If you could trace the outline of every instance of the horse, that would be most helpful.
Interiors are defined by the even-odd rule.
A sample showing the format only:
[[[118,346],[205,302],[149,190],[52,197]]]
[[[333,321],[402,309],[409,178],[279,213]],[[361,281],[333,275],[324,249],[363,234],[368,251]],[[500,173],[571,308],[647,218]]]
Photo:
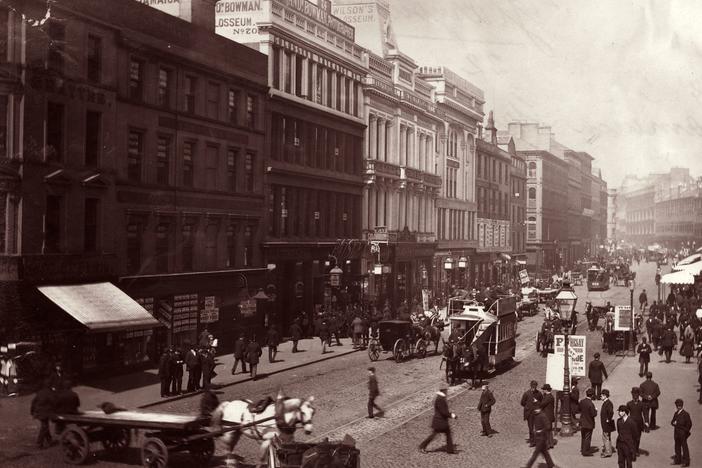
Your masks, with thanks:
[[[438,354],[439,342],[442,338],[441,334],[444,328],[444,325],[438,315],[433,315],[430,319],[421,321],[420,324],[421,336],[426,341],[434,344],[435,348],[434,354]]]
[[[277,440],[286,443],[294,441],[294,433],[299,422],[307,435],[313,431],[312,421],[315,411],[313,404],[314,397],[310,396],[306,399],[294,398],[284,398],[280,393],[274,402],[270,397],[262,403],[262,411],[253,411],[251,400],[242,400],[224,401],[212,412],[210,420],[211,426],[217,430],[231,426],[251,424],[240,430],[234,430],[225,433],[222,438],[228,450],[227,459],[227,465],[232,464],[234,449],[242,435],[254,440],[261,442],[259,467],[263,463],[268,453],[271,443]]]
[[[460,359],[459,348],[459,342],[455,343],[450,342],[448,343],[444,342],[442,359],[440,366],[445,363],[445,371],[446,381],[449,385],[453,385],[457,377]]]
[[[541,352],[542,357],[546,357],[548,353],[552,348],[554,339],[554,333],[552,329],[547,326],[543,326],[537,337],[537,351]]]

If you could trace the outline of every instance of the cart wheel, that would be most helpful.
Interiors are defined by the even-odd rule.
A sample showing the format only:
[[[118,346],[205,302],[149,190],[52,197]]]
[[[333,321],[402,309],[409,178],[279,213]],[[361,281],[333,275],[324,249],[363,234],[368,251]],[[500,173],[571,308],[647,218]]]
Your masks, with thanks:
[[[84,429],[72,424],[68,426],[61,436],[60,442],[63,452],[65,462],[71,464],[77,465],[82,464],[86,461],[90,452],[90,443],[87,435]]]
[[[537,333],[536,340],[536,351],[538,352],[542,351],[540,349],[540,333]]]
[[[113,429],[108,432],[105,437],[101,442],[105,450],[110,451],[115,451],[126,448],[130,445],[130,430],[121,428],[123,429]]]
[[[395,343],[393,349],[393,353],[395,361],[399,363],[404,359],[407,353],[407,345],[403,339],[398,339]]]
[[[415,355],[420,358],[425,358],[427,353],[427,344],[425,340],[421,338],[419,339],[418,339],[415,345]]]
[[[375,340],[371,340],[369,343],[368,348],[368,354],[371,361],[376,361],[379,359],[380,351],[379,345]]]
[[[144,441],[142,445],[141,457],[143,466],[147,468],[164,468],[168,466],[168,450],[165,444],[161,439],[152,437],[147,437]]]
[[[209,463],[214,453],[215,449],[215,445],[214,440],[210,438],[211,439],[203,439],[191,445],[189,449],[190,454],[200,466],[207,466]]]

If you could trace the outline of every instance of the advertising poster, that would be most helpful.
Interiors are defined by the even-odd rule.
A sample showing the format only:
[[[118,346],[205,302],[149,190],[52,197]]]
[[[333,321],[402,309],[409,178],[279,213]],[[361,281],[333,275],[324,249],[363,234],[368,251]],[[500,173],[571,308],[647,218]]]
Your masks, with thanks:
[[[570,376],[585,377],[586,375],[586,336],[570,335],[568,339],[569,361]],[[554,354],[564,355],[565,347],[565,339],[564,335],[554,335]]]
[[[633,328],[633,322],[631,306],[615,306],[615,316],[614,331],[631,331]]]
[[[258,28],[257,24],[270,16],[269,12],[265,11],[270,2],[239,0],[221,0],[216,5],[216,33],[229,39],[241,43],[259,42]]]

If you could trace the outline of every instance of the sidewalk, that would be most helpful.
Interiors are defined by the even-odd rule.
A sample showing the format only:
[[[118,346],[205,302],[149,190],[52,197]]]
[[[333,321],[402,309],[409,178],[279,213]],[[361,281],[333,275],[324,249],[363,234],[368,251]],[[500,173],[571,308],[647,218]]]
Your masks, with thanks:
[[[659,384],[661,390],[660,407],[657,413],[657,424],[660,429],[642,434],[641,449],[648,451],[648,455],[640,455],[634,463],[635,468],[658,468],[671,465],[671,457],[674,453],[673,432],[670,422],[675,410],[674,402],[676,398],[683,398],[684,408],[690,413],[693,424],[692,433],[688,441],[691,459],[691,466],[702,466],[702,405],[697,402],[698,398],[697,368],[696,363],[685,364],[683,359],[678,355],[673,358],[678,360],[669,364],[660,361],[658,354],[653,354],[649,369],[653,374],[653,380]],[[598,451],[593,457],[581,457],[580,452],[581,435],[577,431],[573,437],[566,438],[556,437],[559,443],[551,452],[555,463],[562,468],[591,468],[595,466],[617,467],[616,453],[610,458],[601,458]],[[645,379],[638,376],[639,366],[637,357],[625,357],[610,373],[609,377],[602,386],[610,390],[616,418],[616,409],[621,404],[626,404],[631,398],[631,388],[638,385]],[[601,402],[595,401],[598,414],[592,440],[592,447],[601,448],[602,434],[599,413]],[[612,444],[616,444],[616,433],[612,433]]]
[[[82,409],[94,409],[103,402],[109,402],[131,409],[152,407],[162,403],[191,397],[202,392],[192,392],[166,398],[160,398],[160,382],[158,378],[158,369],[154,368],[138,372],[100,379],[78,384],[74,389],[80,397]],[[298,353],[292,353],[292,341],[283,342],[278,348],[277,362],[268,363],[268,350],[265,346],[258,367],[259,378],[346,355],[355,352],[350,338],[341,339],[343,346],[327,347],[326,353],[322,354],[320,338],[309,338],[298,341]],[[214,389],[227,387],[251,380],[248,373],[242,373],[239,368],[236,375],[231,375],[231,369],[234,361],[232,353],[217,356],[215,370],[217,374],[212,381]],[[27,407],[34,395],[29,394],[11,400],[18,405]],[[186,387],[188,373],[184,371],[183,388]]]

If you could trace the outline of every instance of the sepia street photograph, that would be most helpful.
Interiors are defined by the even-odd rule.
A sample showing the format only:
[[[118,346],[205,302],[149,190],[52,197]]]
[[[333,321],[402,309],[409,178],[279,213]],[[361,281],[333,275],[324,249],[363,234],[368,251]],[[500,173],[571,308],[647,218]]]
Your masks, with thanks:
[[[0,0],[0,465],[4,468],[102,467],[203,468],[655,468],[702,465],[702,87],[702,2],[673,0]]]

